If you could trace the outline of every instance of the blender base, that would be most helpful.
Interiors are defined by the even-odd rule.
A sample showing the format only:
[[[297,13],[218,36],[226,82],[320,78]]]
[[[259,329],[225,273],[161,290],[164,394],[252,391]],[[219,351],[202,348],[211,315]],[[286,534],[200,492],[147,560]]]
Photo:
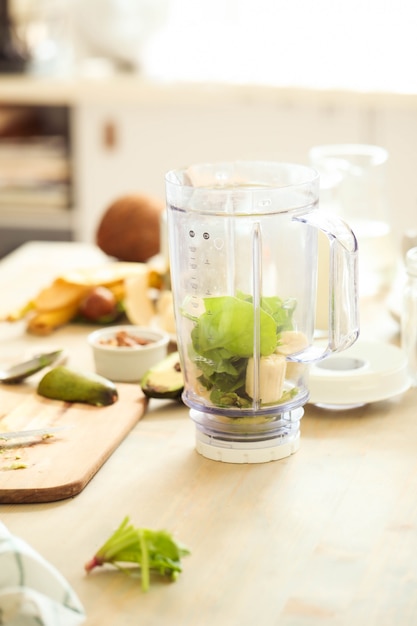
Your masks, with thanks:
[[[225,423],[214,416],[191,409],[190,416],[196,424],[196,449],[199,454],[209,459],[226,463],[247,464],[263,463],[282,459],[293,454],[300,448],[300,432],[299,423],[304,411],[300,406],[294,410],[277,415],[271,421],[248,427],[248,423]]]
[[[247,443],[241,442],[221,441],[196,430],[196,448],[197,452],[206,458],[213,460],[227,463],[244,464],[248,464],[263,463],[282,459],[293,454],[299,449],[300,441],[300,433],[298,432],[287,441],[283,441],[281,437],[265,441]]]

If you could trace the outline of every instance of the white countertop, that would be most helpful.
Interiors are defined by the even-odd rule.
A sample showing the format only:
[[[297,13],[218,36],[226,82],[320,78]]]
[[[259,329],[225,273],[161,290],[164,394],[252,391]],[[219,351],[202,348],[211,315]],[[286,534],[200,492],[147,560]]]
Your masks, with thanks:
[[[149,81],[135,74],[115,75],[105,77],[87,78],[74,76],[60,77],[18,75],[0,76],[0,103],[18,103],[68,105],[87,103],[110,103],[127,104],[152,103],[156,104],[169,102],[173,105],[182,104],[205,105],[209,102],[288,102],[304,100],[316,104],[349,104],[361,107],[395,107],[408,109],[417,107],[417,93],[401,93],[389,92],[319,89],[245,84],[157,82]]]

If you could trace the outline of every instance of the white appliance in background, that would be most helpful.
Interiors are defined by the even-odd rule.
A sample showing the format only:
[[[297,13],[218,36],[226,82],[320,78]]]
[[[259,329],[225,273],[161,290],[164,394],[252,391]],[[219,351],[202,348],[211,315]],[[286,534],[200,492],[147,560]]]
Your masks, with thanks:
[[[18,36],[23,41],[29,57],[26,69],[27,73],[45,75],[60,75],[67,74],[72,71],[73,67],[74,52],[72,39],[71,0],[24,0],[10,0],[11,11]]]
[[[142,69],[142,55],[144,48],[154,34],[165,22],[169,4],[169,0],[75,0],[73,8],[73,35],[80,55],[86,57],[103,57],[112,61],[117,69],[138,71]]]
[[[11,0],[12,12],[20,37],[25,43],[31,56],[28,71],[33,74],[52,75],[72,74],[74,70],[82,72],[94,66],[96,71],[105,69],[109,71],[119,70],[140,71],[143,48],[151,37],[165,22],[169,0],[35,0]]]

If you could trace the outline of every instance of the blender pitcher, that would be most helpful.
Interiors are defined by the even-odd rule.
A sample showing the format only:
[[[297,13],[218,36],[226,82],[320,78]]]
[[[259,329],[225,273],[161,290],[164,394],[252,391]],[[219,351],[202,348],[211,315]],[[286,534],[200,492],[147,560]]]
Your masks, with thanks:
[[[308,400],[308,364],[351,346],[358,336],[357,289],[357,243],[351,230],[338,216],[327,216],[318,210],[319,177],[316,171],[303,165],[262,162],[233,162],[195,165],[166,173],[167,214],[171,278],[178,346],[184,379],[183,399],[196,426],[196,448],[203,456],[224,462],[251,463],[280,459],[298,450],[303,406]],[[313,341],[317,274],[317,243],[319,229],[327,235],[330,250],[329,287],[329,332],[327,345],[316,345]]]

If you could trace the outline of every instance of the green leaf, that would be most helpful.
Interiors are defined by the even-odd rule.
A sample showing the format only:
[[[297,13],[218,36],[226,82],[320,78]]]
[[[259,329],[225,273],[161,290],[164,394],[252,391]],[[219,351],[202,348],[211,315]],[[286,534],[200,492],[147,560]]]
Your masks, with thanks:
[[[254,329],[254,309],[252,303],[246,301],[233,296],[224,296],[204,299],[205,311],[199,318],[196,326],[193,331],[193,345],[197,353],[205,355],[210,352],[222,349],[231,355],[241,357],[250,357],[253,353]],[[260,313],[260,325],[261,331],[260,344],[261,354],[264,356],[272,353],[277,345],[276,324],[273,317],[261,308]]]
[[[193,320],[195,324],[191,334],[191,343],[189,356],[201,372],[199,380],[210,392],[210,398],[214,405],[221,407],[231,406],[242,407],[251,406],[251,401],[245,392],[245,382],[247,362],[254,352],[254,333],[255,315],[252,296],[239,292],[234,296],[226,296],[212,297],[204,299],[205,312]],[[277,296],[261,298],[261,307],[259,312],[260,330],[260,356],[268,356],[274,352],[278,344],[280,331],[293,329],[292,317],[296,304],[294,300],[284,301]]]
[[[86,571],[89,572],[96,567],[107,563],[111,564],[129,575],[131,570],[123,568],[123,563],[137,564],[141,571],[143,591],[148,591],[150,584],[150,572],[154,571],[175,581],[177,575],[182,571],[181,558],[191,553],[184,545],[175,541],[169,533],[163,530],[156,531],[149,529],[136,527],[130,523],[129,517],[125,517],[119,527],[100,548],[95,555],[85,566]]]
[[[261,300],[261,307],[272,316],[276,324],[277,334],[285,330],[291,330],[293,326],[292,319],[294,311],[296,307],[296,302],[293,298],[283,302],[279,297],[275,296],[271,297],[263,297]]]

